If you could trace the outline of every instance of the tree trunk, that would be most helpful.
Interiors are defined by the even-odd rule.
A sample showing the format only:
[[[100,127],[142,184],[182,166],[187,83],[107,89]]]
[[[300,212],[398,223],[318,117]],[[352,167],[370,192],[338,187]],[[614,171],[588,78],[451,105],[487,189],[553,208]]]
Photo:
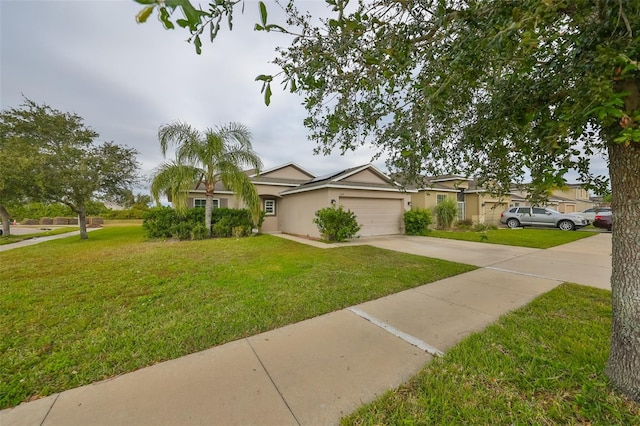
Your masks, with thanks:
[[[80,238],[83,239],[88,239],[87,226],[86,210],[84,206],[85,205],[82,205],[78,207],[78,218],[80,233]]]
[[[640,221],[640,143],[634,141],[628,146],[621,144],[612,144],[609,148],[609,164],[612,191],[613,229],[612,273],[611,279],[613,318],[610,353],[605,372],[610,379],[613,386],[637,402],[640,402]]]
[[[6,236],[10,235],[10,222],[9,224],[10,217],[9,213],[3,205],[0,205],[0,219],[2,222],[2,227],[3,235]]]
[[[213,207],[213,194],[207,191],[205,201],[205,224],[207,231],[207,236],[209,239],[212,235],[212,228],[211,219]]]

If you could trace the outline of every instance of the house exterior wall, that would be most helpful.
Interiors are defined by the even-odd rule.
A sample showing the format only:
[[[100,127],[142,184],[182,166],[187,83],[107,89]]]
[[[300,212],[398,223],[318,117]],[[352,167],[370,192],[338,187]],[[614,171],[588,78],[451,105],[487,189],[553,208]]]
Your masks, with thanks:
[[[416,193],[411,194],[411,200],[413,208],[427,209],[431,210],[437,205],[438,195],[447,197],[454,201],[457,201],[457,192],[450,192],[434,190],[423,190]]]
[[[214,193],[213,198],[220,200],[220,207],[234,208],[238,208],[239,202],[237,198],[234,194],[222,193]],[[204,192],[191,191],[188,196],[187,203],[187,207],[191,208],[195,207],[195,199],[206,199]]]
[[[588,190],[587,190],[580,186],[573,185],[563,189],[557,189],[552,191],[552,196],[554,196],[570,200],[572,200],[567,202],[560,202],[558,206],[558,211],[565,213],[579,212],[593,207],[594,203],[590,199]]]
[[[312,222],[316,211],[322,208],[331,206],[328,188],[311,191],[298,193],[289,195],[282,198],[280,203],[281,207],[278,217],[278,227],[282,232],[296,235],[307,236],[313,238],[321,238],[317,226]]]
[[[481,202],[481,195],[477,193],[471,193],[469,194],[465,194],[465,220],[470,220],[474,223],[484,223],[484,215],[482,211]]]

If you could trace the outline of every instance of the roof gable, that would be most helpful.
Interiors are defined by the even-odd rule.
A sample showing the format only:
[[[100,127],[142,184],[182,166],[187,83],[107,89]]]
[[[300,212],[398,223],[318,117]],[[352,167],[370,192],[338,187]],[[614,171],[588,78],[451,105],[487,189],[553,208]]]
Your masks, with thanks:
[[[369,189],[387,191],[401,191],[400,186],[370,163],[362,166],[347,169],[337,172],[327,174],[316,178],[296,188],[285,191],[281,194],[288,194],[313,190],[322,188],[335,187],[362,189]]]
[[[280,178],[285,179],[307,180],[315,178],[315,175],[293,162],[291,162],[263,171],[259,175],[255,173],[250,174],[250,178],[259,177],[267,177],[271,179],[275,179]]]

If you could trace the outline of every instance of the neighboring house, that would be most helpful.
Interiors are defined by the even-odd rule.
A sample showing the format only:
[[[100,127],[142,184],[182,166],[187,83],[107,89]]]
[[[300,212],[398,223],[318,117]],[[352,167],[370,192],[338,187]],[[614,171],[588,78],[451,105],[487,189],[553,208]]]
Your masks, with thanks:
[[[594,203],[590,198],[589,192],[580,184],[569,184],[561,189],[557,189],[552,192],[552,196],[561,200],[559,203],[557,210],[563,213],[579,212],[594,207]]]
[[[448,197],[458,203],[458,220],[469,220],[475,223],[499,224],[500,216],[502,212],[510,207],[529,206],[531,202],[527,201],[527,191],[521,187],[512,187],[509,194],[500,197],[492,195],[488,190],[480,186],[477,180],[459,175],[425,176],[423,186],[417,189],[416,193],[412,194],[412,206],[419,208],[431,209]],[[585,210],[593,206],[588,193],[580,184],[569,184],[563,189],[556,190],[551,193],[546,206],[564,213],[568,213]]]
[[[411,207],[411,191],[405,191],[385,174],[370,164],[352,168],[318,177],[294,163],[288,163],[262,172],[258,175],[253,171],[248,171],[262,201],[262,208],[265,213],[265,221],[262,228],[265,233],[282,232],[316,238],[320,237],[317,226],[313,222],[317,210],[334,205],[340,205],[354,213],[361,228],[358,236],[368,236],[400,234],[404,232],[403,214]],[[214,207],[242,208],[244,203],[220,184],[215,187]],[[201,186],[189,192],[188,205],[192,207],[204,205],[204,188]]]
[[[594,201],[590,199],[588,191],[580,184],[568,184],[562,189],[555,189],[550,193],[545,207],[549,207],[562,213],[567,213],[580,212],[595,206]],[[511,190],[511,198],[510,207],[525,206],[529,206],[532,204],[526,198],[527,193],[525,189],[513,187]]]
[[[481,223],[498,224],[501,212],[508,208],[510,200],[509,196],[500,198],[492,195],[485,189],[479,186],[477,180],[457,175],[445,175],[441,176],[425,177],[423,186],[417,189],[417,193],[412,194],[412,206],[420,208],[432,209],[446,198],[456,201],[458,206],[458,220],[470,220],[474,223]]]

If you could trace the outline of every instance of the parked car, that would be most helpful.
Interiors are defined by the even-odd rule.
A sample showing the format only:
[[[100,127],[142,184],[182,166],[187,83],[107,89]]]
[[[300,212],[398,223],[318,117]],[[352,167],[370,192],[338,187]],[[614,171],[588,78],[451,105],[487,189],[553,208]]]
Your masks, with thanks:
[[[605,211],[605,213],[597,214],[593,222],[593,226],[596,227],[605,229],[609,231],[612,231],[613,220],[613,216],[611,212],[606,213]]]
[[[612,211],[610,207],[593,207],[595,208],[590,208],[585,210],[581,212],[575,213],[583,217],[588,220],[589,220],[590,223],[594,221],[597,214],[610,212]]]
[[[507,225],[510,228],[515,228],[529,226],[545,226],[556,227],[564,231],[574,230],[589,225],[588,220],[576,214],[564,214],[548,208],[534,207],[513,207],[501,214],[500,222]]]

